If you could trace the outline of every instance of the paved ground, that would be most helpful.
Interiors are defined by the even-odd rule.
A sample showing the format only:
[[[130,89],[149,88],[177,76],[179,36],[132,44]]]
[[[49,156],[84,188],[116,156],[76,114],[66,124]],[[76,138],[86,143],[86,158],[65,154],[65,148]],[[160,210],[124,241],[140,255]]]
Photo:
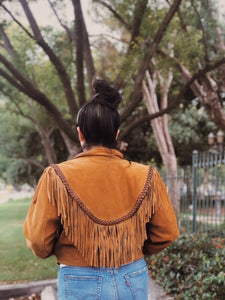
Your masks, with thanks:
[[[10,299],[11,300],[18,299],[23,300],[28,299],[32,299],[51,300],[57,300],[57,296],[56,287],[57,282],[56,278],[51,280],[44,280],[35,282],[23,283],[8,285],[0,285],[0,300],[6,300]],[[148,300],[172,300],[173,298],[165,293],[163,289],[150,278],[149,279],[149,291]],[[28,295],[25,297],[21,297],[21,295]]]
[[[148,300],[159,300],[161,299],[166,300],[170,300],[175,299],[171,296],[166,294],[164,290],[152,279],[149,276],[149,291]]]
[[[11,199],[15,200],[28,197],[32,197],[33,193],[32,191],[22,190],[24,191],[17,191],[13,189],[11,190],[4,189],[0,189],[0,204],[9,201]]]

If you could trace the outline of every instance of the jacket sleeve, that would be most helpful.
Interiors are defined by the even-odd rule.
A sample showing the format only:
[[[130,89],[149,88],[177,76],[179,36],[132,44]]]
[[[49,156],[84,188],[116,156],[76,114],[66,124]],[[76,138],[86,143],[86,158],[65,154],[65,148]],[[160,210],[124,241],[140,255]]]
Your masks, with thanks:
[[[146,224],[147,238],[144,243],[143,252],[146,255],[150,255],[155,254],[161,251],[167,247],[175,241],[179,234],[176,216],[165,185],[162,179],[157,170],[154,170],[153,176],[152,178],[151,193],[152,215],[148,223]]]
[[[43,259],[48,257],[53,254],[54,248],[55,243],[58,237],[61,225],[60,224],[60,220],[57,212],[57,208],[53,200],[50,196],[52,193],[51,189],[52,189],[53,184],[50,183],[54,180],[54,170],[49,166],[42,175],[40,179],[25,220],[24,227],[24,234],[26,238],[27,247],[31,248],[35,255]]]

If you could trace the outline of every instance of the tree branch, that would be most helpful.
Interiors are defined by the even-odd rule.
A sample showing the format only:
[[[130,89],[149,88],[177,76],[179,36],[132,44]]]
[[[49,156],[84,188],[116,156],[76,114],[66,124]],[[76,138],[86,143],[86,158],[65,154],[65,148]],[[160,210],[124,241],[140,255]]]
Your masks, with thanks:
[[[206,64],[209,60],[208,49],[207,43],[207,39],[203,25],[201,20],[201,16],[200,16],[198,11],[195,5],[193,0],[191,0],[192,7],[193,7],[196,14],[197,15],[200,26],[202,32],[203,38],[203,42],[205,53],[205,58]]]
[[[47,97],[47,96],[38,89],[19,72],[15,67],[0,54],[0,60],[11,73],[21,84],[20,84],[13,78],[2,69],[0,69],[0,75],[5,78],[8,82],[14,86],[20,91],[40,104],[46,108],[49,113],[53,118],[58,125],[73,141],[75,140],[75,136],[72,128],[71,127],[63,117],[59,110],[57,108]]]
[[[83,43],[84,37],[83,39],[84,35],[83,25],[84,21],[83,20],[81,7],[80,0],[72,0],[73,6],[74,6],[75,24],[75,35],[76,55],[76,61],[77,81],[77,90],[79,102],[80,106],[81,106],[86,102],[86,98],[84,84],[83,62],[83,51],[84,41]]]
[[[159,44],[161,41],[165,32],[165,31],[177,10],[182,0],[175,0],[161,23],[157,32],[154,37],[153,41],[149,47],[144,59],[137,73],[133,87],[133,93],[131,94],[130,101],[129,105],[125,108],[121,115],[121,122],[123,122],[131,113],[141,100],[142,98],[141,88],[142,86],[142,81],[144,77],[146,71],[149,65],[150,61],[156,52]]]
[[[23,24],[19,22],[13,15],[4,5],[5,4],[0,3],[0,4],[3,8],[11,17],[20,28],[22,28],[25,33],[32,39],[34,39],[34,36],[22,25]]]
[[[1,89],[2,94],[4,94],[9,100],[10,98],[10,102],[12,102],[15,106],[17,110],[18,111],[14,111],[15,113],[20,115],[27,119],[28,119],[34,123],[35,125],[36,123],[35,117],[34,119],[31,114],[28,114],[24,113],[20,106],[17,102],[18,101],[15,101],[14,97],[13,97],[8,93],[4,91]]]
[[[133,48],[135,43],[136,43],[136,38],[139,36],[141,23],[142,23],[143,17],[148,1],[149,0],[136,0],[136,4],[134,14],[133,25],[132,23],[131,37],[130,44],[128,49],[128,53]]]
[[[0,76],[7,80],[8,82],[18,90],[25,94],[26,92],[24,87],[17,82],[17,81],[1,68],[0,69]]]
[[[53,3],[49,0],[48,1],[48,2],[51,8],[59,23],[65,30],[68,36],[70,41],[72,41],[73,40],[72,35],[72,34],[69,28],[64,24],[63,23],[58,14]]]
[[[199,79],[206,74],[211,71],[217,68],[223,64],[225,64],[225,57],[223,58],[218,60],[213,63],[210,63],[206,65],[203,69],[201,69],[192,76],[190,80],[189,79],[181,89],[178,95],[169,99],[167,108],[163,109],[156,113],[151,115],[145,115],[139,118],[134,120],[126,129],[122,130],[120,134],[120,139],[122,140],[126,138],[131,132],[131,131],[137,127],[141,124],[147,121],[151,121],[153,119],[163,115],[163,114],[168,113],[172,110],[176,108],[179,104],[184,95],[190,87],[193,82],[198,79]]]
[[[84,59],[86,64],[88,80],[89,84],[89,91],[91,97],[93,94],[92,83],[95,76],[95,69],[93,60],[90,49],[90,45],[87,31],[85,22],[82,13],[83,27],[83,51]],[[53,3],[52,4],[51,0],[48,0],[49,4],[51,7],[53,11],[53,12],[61,26],[64,28],[68,36],[70,41],[74,41],[74,37],[71,32],[69,28],[64,24],[63,23],[58,14]]]
[[[214,70],[215,69],[224,64],[225,64],[225,56],[223,57],[218,59],[214,61],[210,61],[206,64],[204,68],[201,69],[191,77],[193,78],[192,82],[197,79],[204,75],[210,71]],[[171,59],[175,64],[180,71],[183,72],[182,64],[178,61],[175,57],[168,54],[164,51],[160,49],[158,49],[157,52],[162,55]]]
[[[55,151],[51,144],[49,137],[52,131],[46,132],[46,130],[44,130],[39,121],[32,116],[33,114],[37,115],[36,114],[35,110],[32,114],[28,114],[24,113],[20,106],[10,94],[6,92],[1,89],[1,91],[5,96],[9,98],[11,102],[15,105],[16,109],[14,112],[29,120],[36,125],[39,134],[41,138],[42,143],[44,147],[45,153],[48,163],[49,164],[57,162],[56,155]],[[26,160],[31,163],[34,164],[39,167],[39,163],[34,160],[27,158]],[[21,155],[20,159],[22,157]]]
[[[1,45],[9,54],[11,57],[18,57],[17,54],[6,34],[2,24],[0,24],[0,34],[4,43],[4,44]]]
[[[69,105],[71,116],[72,116],[74,120],[78,111],[78,107],[77,107],[69,76],[60,60],[52,49],[46,42],[43,37],[34,17],[27,2],[27,0],[19,0],[23,8],[28,20],[34,35],[34,37],[36,41],[41,47],[48,56],[50,60],[55,68],[63,85],[64,90],[66,97],[68,105]]]
[[[17,158],[22,159],[23,159],[31,164],[32,164],[38,167],[42,170],[44,170],[46,166],[45,166],[38,162],[30,158],[22,156],[23,155],[16,155]]]
[[[141,25],[145,11],[148,1],[146,0],[136,0],[136,3],[134,11],[134,16],[131,31],[131,36],[128,49],[126,54],[127,58],[128,56],[135,47],[135,46],[137,42],[137,37],[139,36],[140,30]],[[124,79],[121,76],[121,72],[119,72],[119,73],[114,81],[114,87],[117,91],[118,90],[122,87],[124,83]],[[127,66],[123,65],[122,68],[123,69]]]
[[[89,86],[89,90],[90,96],[91,98],[94,94],[93,87],[93,81],[95,77],[96,73],[93,58],[91,52],[89,40],[88,34],[85,22],[82,14],[83,24],[83,41],[84,45],[83,46],[84,56],[84,60],[86,65],[88,80]]]
[[[183,32],[188,33],[188,29],[185,23],[184,23],[180,8],[179,7],[178,11],[177,11],[180,22],[180,25]]]
[[[124,20],[117,12],[114,8],[105,2],[101,0],[93,0],[93,2],[96,2],[101,4],[106,7],[110,12],[111,10],[111,12],[118,21],[123,24],[128,31],[132,30],[131,29],[131,28],[128,23],[124,21]]]

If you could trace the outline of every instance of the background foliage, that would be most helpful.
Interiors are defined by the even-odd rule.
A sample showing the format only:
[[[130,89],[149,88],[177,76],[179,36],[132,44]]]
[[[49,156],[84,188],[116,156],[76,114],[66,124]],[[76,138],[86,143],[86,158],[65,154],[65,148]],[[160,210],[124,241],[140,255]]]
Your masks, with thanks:
[[[183,235],[168,248],[159,254],[150,258],[146,258],[148,263],[151,276],[157,280],[170,294],[174,295],[176,299],[222,300],[224,299],[225,285],[225,239],[214,239],[210,240],[204,235],[199,236]]]
[[[5,0],[0,2],[0,149],[0,177],[6,182],[18,186],[25,183],[35,186],[43,169],[53,162],[60,162],[71,157],[80,150],[75,123],[77,111],[70,108],[69,99],[79,109],[82,104],[91,98],[89,73],[93,62],[92,78],[96,76],[108,80],[124,97],[119,109],[122,117],[120,139],[128,143],[128,148],[124,154],[128,159],[151,164],[161,167],[162,161],[151,126],[150,116],[143,98],[141,83],[147,69],[152,76],[156,70],[165,81],[169,70],[173,72],[173,79],[168,95],[168,126],[177,159],[180,166],[185,166],[191,163],[191,152],[195,149],[201,152],[207,148],[207,136],[210,131],[217,132],[219,128],[225,129],[223,114],[224,68],[224,20],[216,17],[219,15],[217,4],[210,0],[166,1],[95,0],[88,2],[89,14],[82,25],[92,17],[93,25],[100,24],[101,30],[94,32],[91,27],[78,30],[80,13],[79,9],[79,1],[43,1],[50,17],[55,19],[55,24],[42,25],[39,21],[40,16],[33,5],[41,1],[15,0]],[[211,99],[209,94],[214,92],[214,98],[206,103],[196,96],[190,85],[182,92],[188,80],[180,70],[185,67],[191,76],[196,76],[196,80],[206,96],[203,100]],[[160,34],[160,28],[175,2],[177,10]],[[215,113],[214,107],[220,107],[222,112],[219,119]],[[156,95],[160,106],[160,89],[156,84]],[[49,103],[58,109],[58,115],[49,108]],[[209,89],[211,81],[217,89],[213,90]],[[69,5],[71,14],[66,15],[66,9]],[[197,72],[208,69],[200,76]],[[146,60],[152,50],[152,57]],[[139,122],[135,127],[131,125]]]

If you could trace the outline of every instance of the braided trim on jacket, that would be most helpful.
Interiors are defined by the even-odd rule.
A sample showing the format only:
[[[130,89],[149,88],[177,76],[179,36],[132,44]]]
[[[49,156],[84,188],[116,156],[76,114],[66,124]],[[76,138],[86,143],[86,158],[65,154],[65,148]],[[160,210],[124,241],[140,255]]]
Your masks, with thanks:
[[[94,215],[91,211],[83,202],[74,191],[69,184],[66,178],[60,168],[55,164],[50,165],[52,166],[58,176],[65,187],[70,197],[77,202],[80,207],[89,218],[93,220],[96,223],[102,225],[114,225],[122,222],[132,217],[137,211],[141,205],[147,193],[151,187],[150,183],[153,175],[153,170],[155,169],[151,166],[150,166],[145,184],[135,204],[131,210],[125,215],[121,217],[117,218],[113,220],[104,220],[99,218]]]

